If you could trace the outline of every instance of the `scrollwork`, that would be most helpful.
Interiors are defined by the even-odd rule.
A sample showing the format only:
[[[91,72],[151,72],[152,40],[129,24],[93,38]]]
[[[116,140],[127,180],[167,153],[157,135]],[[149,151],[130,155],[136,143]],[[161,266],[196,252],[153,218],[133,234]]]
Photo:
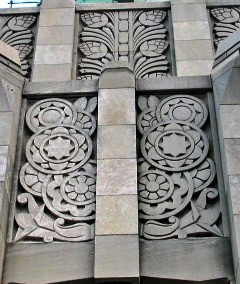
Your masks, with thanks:
[[[20,172],[20,182],[22,189],[17,198],[17,211],[15,215],[15,220],[18,226],[16,235],[14,241],[34,239],[49,242],[56,240],[65,241],[80,241],[94,239],[95,201],[96,179],[96,162],[90,159],[92,152],[92,142],[91,137],[96,127],[96,122],[93,113],[97,105],[97,98],[80,98],[72,104],[69,101],[61,99],[47,99],[39,101],[30,107],[26,115],[26,121],[29,128],[34,134],[29,138],[26,147],[26,157],[28,161],[22,168]]]
[[[219,43],[219,42],[223,40],[238,29],[240,26],[240,8],[238,7],[233,7],[229,8],[225,7],[221,7],[219,8],[215,8],[210,10],[211,14],[215,21],[214,27],[213,30],[215,35],[215,39],[214,42],[217,47]]]
[[[146,97],[139,97],[138,104],[141,112],[138,118],[138,127],[139,131],[142,135],[141,144],[141,152],[143,157],[139,159],[138,176],[139,206],[140,233],[143,238],[149,239],[186,238],[189,236],[205,235],[222,236],[221,227],[219,223],[221,219],[221,213],[219,201],[219,194],[217,189],[209,187],[214,181],[216,174],[215,164],[212,159],[208,157],[209,149],[209,142],[207,136],[201,128],[206,124],[208,113],[207,107],[200,99],[187,95],[170,96],[162,100],[154,96]]]
[[[99,77],[105,63],[111,61],[128,61],[132,66],[136,78],[157,77],[168,76],[169,68],[169,64],[165,52],[169,45],[167,39],[167,31],[163,23],[167,15],[167,11],[157,10],[152,10],[148,11],[124,11],[88,13],[81,14],[81,22],[84,26],[80,35],[79,50],[82,58],[79,67],[80,79],[95,79]]]

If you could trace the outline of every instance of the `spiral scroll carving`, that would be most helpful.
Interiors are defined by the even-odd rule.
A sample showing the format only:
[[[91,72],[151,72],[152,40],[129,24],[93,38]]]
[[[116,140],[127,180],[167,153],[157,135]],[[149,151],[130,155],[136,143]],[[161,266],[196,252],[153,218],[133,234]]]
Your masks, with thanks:
[[[92,155],[93,145],[91,137],[96,127],[96,121],[92,113],[93,113],[97,105],[97,98],[93,98],[89,99],[82,97],[73,104],[66,100],[62,99],[48,99],[42,100],[36,103],[29,108],[26,115],[26,124],[33,134],[29,139],[26,145],[26,153],[27,163],[21,168],[20,175],[20,182],[22,189],[17,198],[17,202],[15,220],[18,226],[14,241],[27,240],[42,240],[45,242],[51,242],[55,240],[62,241],[69,241],[73,242],[90,240],[94,238],[95,202],[96,180],[96,162],[91,159]]]
[[[143,238],[149,239],[187,238],[189,236],[223,236],[221,225],[221,212],[219,202],[219,193],[217,189],[210,186],[214,183],[216,173],[215,164],[213,160],[209,156],[209,141],[204,129],[208,116],[208,110],[204,102],[195,97],[188,95],[177,95],[170,96],[162,100],[155,96],[145,97],[139,97],[138,103],[139,107],[142,111],[138,117],[138,127],[139,131],[142,135],[140,146],[142,156],[139,160],[138,182],[139,202],[140,233]]]

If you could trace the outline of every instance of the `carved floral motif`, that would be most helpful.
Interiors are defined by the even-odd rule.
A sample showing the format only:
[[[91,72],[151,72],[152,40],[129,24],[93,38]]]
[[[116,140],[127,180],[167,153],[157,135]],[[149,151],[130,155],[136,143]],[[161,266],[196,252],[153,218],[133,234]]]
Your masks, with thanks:
[[[201,128],[207,121],[208,111],[204,103],[200,100],[192,96],[186,95],[176,95],[160,100],[156,96],[144,97],[139,97],[138,104],[142,112],[138,118],[138,129],[142,135],[141,144],[141,152],[143,157],[139,159],[139,174],[138,179],[140,231],[141,236],[147,239],[165,239],[174,237],[183,238],[190,236],[205,235],[222,236],[222,232],[219,226],[221,218],[221,212],[219,202],[219,191],[211,186],[216,174],[215,164],[208,156],[209,148],[209,144],[207,136]]]
[[[95,201],[96,179],[96,162],[90,159],[92,152],[92,142],[91,137],[96,127],[96,122],[92,113],[95,109],[97,104],[97,98],[88,99],[84,97],[79,99],[73,104],[68,101],[61,99],[47,99],[39,101],[30,107],[26,115],[26,121],[29,128],[34,134],[29,139],[26,146],[26,157],[28,161],[22,168],[20,172],[20,183],[24,191],[17,196],[17,211],[15,215],[15,220],[18,226],[16,235],[14,241],[35,239],[50,242],[54,240],[67,241],[81,241],[94,239]]]
[[[32,27],[36,21],[36,16],[30,15],[20,15],[16,16],[5,17],[3,21],[1,30],[0,35],[0,39],[14,48],[19,52],[19,56],[21,61],[21,66],[24,77],[29,77],[30,70],[30,66],[29,62],[30,56],[33,50],[33,43],[34,37],[32,31]]]
[[[136,78],[159,77],[168,76],[169,64],[164,54],[169,44],[167,40],[167,31],[162,23],[165,20],[167,13],[161,10],[151,10],[149,11],[130,11],[108,12],[92,12],[81,14],[80,18],[84,26],[80,35],[79,49],[82,57],[79,66],[79,79],[97,79],[101,73],[104,65],[110,61],[127,61],[132,65]]]
[[[215,22],[213,30],[214,30],[215,38],[214,42],[216,46],[220,43],[219,42],[223,40],[238,29],[240,26],[240,8],[236,7],[229,8],[225,7],[223,8],[215,8],[210,10],[211,14],[216,22]]]

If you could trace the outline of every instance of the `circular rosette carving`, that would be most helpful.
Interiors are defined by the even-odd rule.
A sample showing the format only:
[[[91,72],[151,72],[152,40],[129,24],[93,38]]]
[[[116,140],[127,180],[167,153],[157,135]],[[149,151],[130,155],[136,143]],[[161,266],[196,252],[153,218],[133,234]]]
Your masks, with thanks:
[[[83,172],[76,172],[64,178],[62,175],[48,175],[43,185],[42,196],[43,200],[47,207],[55,216],[60,217],[66,220],[73,221],[85,221],[94,219],[96,217],[92,214],[95,212],[95,193],[94,195],[95,187],[95,177],[91,174]]]
[[[154,171],[148,171],[140,177],[139,182],[139,189],[143,188],[143,182],[146,189],[144,190],[149,192],[156,188],[158,184],[161,189],[161,194],[164,196],[159,196],[158,201],[154,204],[151,198],[155,197],[149,194],[146,199],[140,199],[139,208],[140,213],[139,216],[140,219],[151,220],[159,220],[168,218],[174,216],[180,212],[185,209],[192,199],[194,187],[192,178],[188,172],[178,173],[174,173],[170,176],[166,174],[158,172],[158,174],[152,172]],[[153,184],[152,180],[156,180]],[[160,184],[162,180],[164,183]],[[162,184],[162,188],[160,187]]]
[[[154,108],[149,108],[145,110],[138,116],[138,118],[137,122],[138,128],[141,134],[145,134],[143,133],[149,128],[157,124],[158,122],[156,118],[156,109]]]
[[[76,127],[67,125],[63,125],[62,127],[50,127],[38,132],[30,138],[27,144],[26,149],[26,153],[29,163],[36,169],[44,173],[51,174],[60,174],[67,173],[71,171],[75,170],[82,166],[89,158],[91,154],[92,150],[92,143],[90,138],[87,133],[81,130]]]
[[[208,113],[207,109],[204,103],[200,100],[194,97],[186,95],[178,95],[176,96],[172,96],[169,98],[163,100],[158,106],[156,111],[156,115],[158,122],[165,122],[171,120],[176,120],[188,122],[193,123],[199,127],[203,126],[207,119]]]
[[[95,178],[93,175],[86,173],[76,173],[74,174],[73,174],[69,177],[65,179],[61,185],[61,195],[63,196],[64,200],[70,203],[77,205],[86,205],[95,202],[95,198],[96,184]]]
[[[20,182],[24,189],[35,196],[37,196],[41,197],[42,195],[42,186],[45,179],[47,175],[44,174],[40,172],[35,169],[28,163],[26,163],[22,168],[20,174]]]
[[[152,165],[161,170],[172,171],[182,171],[191,169],[200,164],[205,158],[208,152],[209,146],[208,139],[201,129],[190,123],[178,121],[161,123],[154,126],[147,131],[142,138],[141,143],[141,148],[144,158]]]
[[[34,132],[41,130],[46,127],[55,126],[62,124],[68,124],[72,125],[76,122],[77,118],[77,111],[75,107],[69,102],[65,100],[61,99],[46,99],[39,102],[30,107],[27,113],[26,117],[26,121],[29,128]]]
[[[139,200],[148,203],[152,204],[156,204],[164,201],[168,199],[172,194],[174,189],[174,185],[172,180],[170,176],[169,176],[163,172],[152,170],[148,171],[143,174],[141,174],[138,180],[139,198]]]
[[[87,133],[87,134],[91,136],[92,135],[96,128],[96,121],[95,119],[90,113],[83,110],[82,110],[78,112],[77,122],[76,120],[75,126],[81,129]]]

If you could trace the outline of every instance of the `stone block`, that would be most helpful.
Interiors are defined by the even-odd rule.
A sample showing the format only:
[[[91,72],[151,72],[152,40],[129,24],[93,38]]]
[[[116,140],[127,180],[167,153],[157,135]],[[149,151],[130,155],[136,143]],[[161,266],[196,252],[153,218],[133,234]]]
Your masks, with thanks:
[[[207,59],[212,60],[214,59],[214,52],[212,42],[209,40],[178,40],[180,41],[175,41],[175,50],[176,60],[209,60]]]
[[[8,244],[8,248],[6,252],[6,261],[4,265],[4,279],[6,283],[62,283],[66,282],[85,283],[86,279],[88,284],[94,284],[91,280],[94,276],[94,242],[62,243],[53,242],[48,244],[44,243],[24,243]]]
[[[135,78],[133,74],[131,65],[127,62],[122,62],[112,61],[114,62],[109,62],[105,64],[103,71],[100,76],[99,83],[99,89],[108,89],[127,88],[135,88]]]
[[[137,159],[112,159],[108,160],[97,160],[97,180],[96,195],[120,195],[137,194]]]
[[[71,64],[72,62],[72,52],[73,46],[71,45],[48,45],[44,46],[38,46],[36,47],[35,58],[35,62],[34,60],[35,65],[41,65],[45,64],[49,65],[60,64]]]
[[[6,171],[8,166],[9,160],[9,147],[7,146],[0,146],[0,181],[5,181],[6,177]]]
[[[232,207],[232,214],[239,214],[240,216],[240,175],[231,175],[233,176],[229,176],[229,188],[231,201]]]
[[[14,113],[14,117],[18,116],[17,114],[19,113],[21,108],[22,92],[22,88],[13,84],[14,83],[10,82],[9,81],[2,78],[0,85],[0,101],[4,103],[0,106],[0,111],[13,111]],[[4,100],[4,96],[6,97]]]
[[[139,279],[139,246],[138,235],[120,235],[116,236],[96,236],[95,241],[95,257],[94,276],[97,281],[112,281],[115,279],[123,281],[131,281],[131,283]]]
[[[1,124],[0,131],[0,145],[4,146],[8,146],[11,143],[10,138],[11,138],[12,116],[13,115],[12,112],[0,112],[0,120]]]
[[[140,240],[140,265],[141,277],[144,279],[150,277],[153,279],[159,279],[155,282],[149,281],[149,283],[173,284],[177,283],[182,284],[211,284],[227,284],[229,281],[234,279],[234,273],[232,263],[231,243],[229,238],[211,238],[194,238],[183,240],[176,239],[168,240],[161,240],[147,241]]]
[[[173,22],[181,22],[200,21],[208,21],[208,18],[206,4],[196,4],[190,3],[192,4],[173,5],[171,6],[172,16]]]
[[[69,45],[73,45],[74,30],[73,26],[55,26],[51,27],[40,27],[38,28],[37,45]]]
[[[2,232],[0,229],[0,280],[2,284],[2,278],[3,266],[5,253],[5,249],[6,245],[4,237]]]
[[[240,68],[233,68],[231,74],[229,78],[229,80],[226,85],[226,89],[224,93],[223,97],[221,101],[221,104],[232,105],[239,104],[240,106],[240,97],[239,93],[240,87],[240,79],[239,81],[240,75]],[[224,74],[220,79],[222,78],[225,74]]]
[[[4,182],[0,182],[0,228],[3,234],[4,238],[5,238],[7,230],[8,220],[9,202],[8,195],[5,188]]]
[[[98,125],[114,125],[125,124],[123,125],[132,124],[136,124],[135,103],[135,89],[131,88],[126,88],[122,89],[100,89],[98,99]]]
[[[109,159],[126,158],[124,159],[136,158],[136,125],[118,125],[116,126],[98,126],[98,140],[97,155],[98,159]]]
[[[195,76],[210,75],[212,69],[213,61],[214,60],[190,60],[186,61],[178,61],[176,62],[177,68],[177,75],[181,77],[182,76]]]
[[[50,9],[67,8],[75,8],[75,4],[74,0],[44,0],[42,5],[41,8],[42,9]]]
[[[211,39],[209,25],[208,21],[193,21],[191,22],[179,22],[173,23],[174,39],[177,40],[190,40]]]
[[[223,137],[226,138],[240,138],[240,105],[221,105],[220,108],[221,117],[222,127]]]
[[[174,5],[189,4],[206,4],[206,0],[171,0],[171,4]]]
[[[240,174],[240,139],[224,139],[225,151],[226,158],[227,164],[228,175],[236,175]]]
[[[102,235],[124,235],[128,234],[129,235],[138,234],[138,195],[123,195],[121,196],[97,196],[96,201],[96,234],[97,236]]]
[[[72,26],[74,25],[75,15],[75,10],[71,8],[64,8],[62,9],[42,9],[41,12],[39,22],[39,27],[48,26]]]
[[[9,45],[4,42],[0,40],[0,54],[2,55],[16,64],[20,66],[21,65],[18,51]]]
[[[35,65],[33,69],[33,76],[32,81],[35,82],[50,82],[57,81],[59,82],[72,80],[71,79],[72,64],[60,64],[56,65],[46,64],[48,65],[45,64],[41,65]]]

